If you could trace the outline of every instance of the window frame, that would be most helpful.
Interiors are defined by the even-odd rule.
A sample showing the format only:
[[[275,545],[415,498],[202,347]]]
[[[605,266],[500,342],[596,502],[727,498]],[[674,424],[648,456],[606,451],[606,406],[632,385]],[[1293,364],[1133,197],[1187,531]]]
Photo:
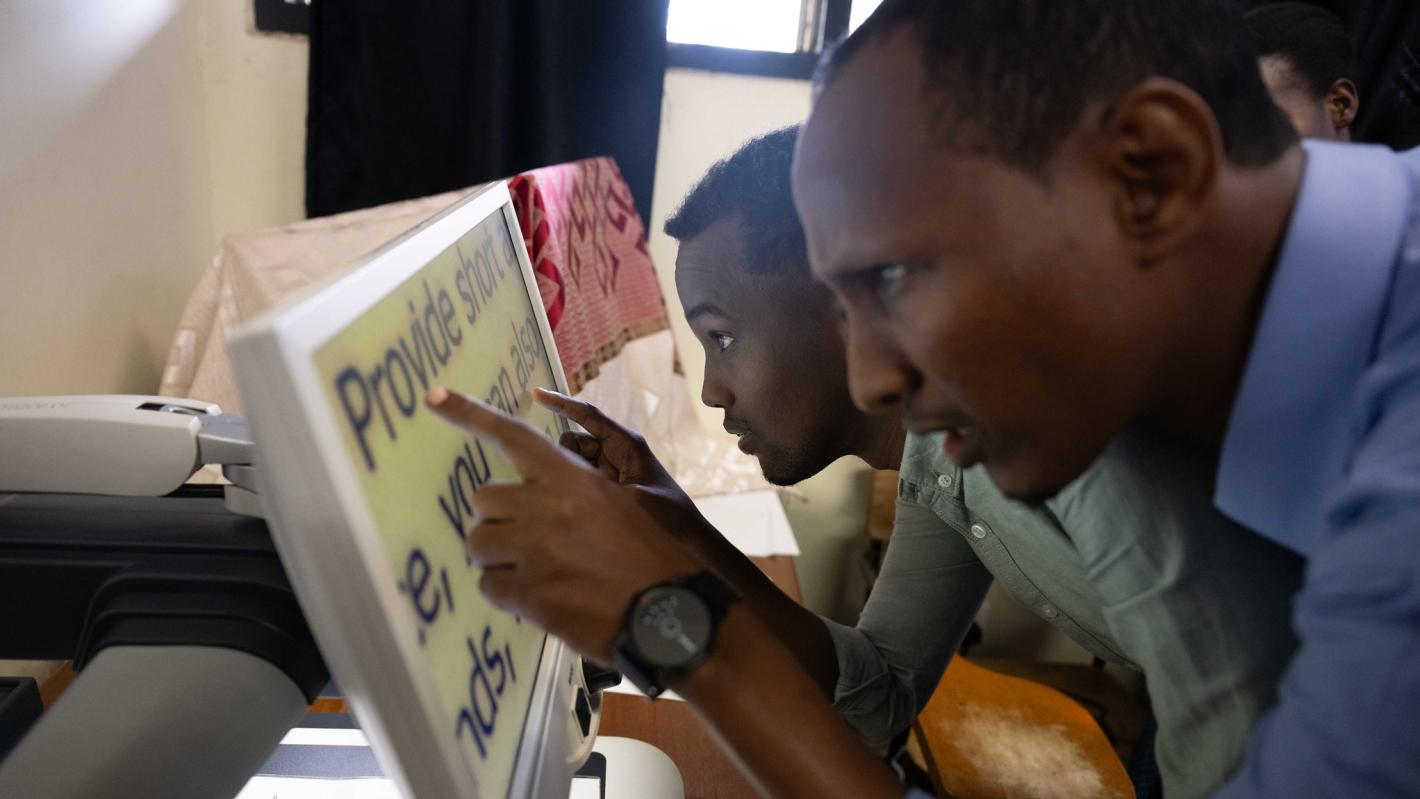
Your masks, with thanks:
[[[308,36],[310,31],[311,0],[252,0],[253,25],[256,31],[264,33],[283,33],[301,36]]]
[[[801,33],[799,52],[790,53],[732,48],[708,45],[667,42],[667,68],[681,68],[743,75],[811,80],[826,44],[838,41],[847,33],[852,0],[801,0],[801,19],[807,17],[808,26]]]
[[[838,41],[847,34],[852,0],[801,0],[801,18],[807,12],[810,28],[801,32],[799,51],[791,53],[667,42],[667,67],[755,76],[811,80],[826,44]],[[256,31],[309,35],[310,0],[252,0]]]

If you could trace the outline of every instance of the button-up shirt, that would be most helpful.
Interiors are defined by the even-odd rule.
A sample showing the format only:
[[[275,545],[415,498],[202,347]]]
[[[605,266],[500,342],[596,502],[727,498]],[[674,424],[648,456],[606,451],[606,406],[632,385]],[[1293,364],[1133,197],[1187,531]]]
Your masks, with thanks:
[[[1300,583],[1301,558],[1229,522],[1211,507],[1214,456],[1135,431],[1125,431],[1081,478],[1042,506],[1028,506],[1005,498],[979,467],[963,474],[944,456],[941,435],[909,436],[901,467],[897,518],[880,576],[855,629],[829,623],[840,665],[835,705],[870,743],[881,744],[908,727],[927,701],[971,621],[993,576],[1015,597],[1097,656],[1144,670],[1159,729],[1155,748],[1166,791],[1170,797],[1200,797],[1222,784],[1241,759],[1252,727],[1275,700],[1275,686],[1296,645],[1288,623],[1290,597]]]
[[[1381,147],[1308,143],[1301,188],[1274,271],[1223,445],[1216,494],[1217,507],[1240,522],[1308,556],[1306,579],[1295,603],[1294,625],[1302,644],[1280,687],[1280,704],[1259,724],[1240,772],[1221,797],[1363,797],[1420,796],[1420,220],[1420,154],[1397,155]]]

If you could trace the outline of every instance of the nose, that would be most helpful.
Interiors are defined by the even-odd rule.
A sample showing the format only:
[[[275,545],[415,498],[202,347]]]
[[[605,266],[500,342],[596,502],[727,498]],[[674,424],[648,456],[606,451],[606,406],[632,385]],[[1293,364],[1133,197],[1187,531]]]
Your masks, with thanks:
[[[870,414],[882,413],[898,405],[919,386],[920,379],[887,333],[874,323],[856,321],[849,314],[845,327],[849,389],[854,402],[863,411]]]
[[[713,368],[707,362],[701,396],[702,403],[709,407],[725,410],[734,405],[734,395],[726,382],[722,380]]]

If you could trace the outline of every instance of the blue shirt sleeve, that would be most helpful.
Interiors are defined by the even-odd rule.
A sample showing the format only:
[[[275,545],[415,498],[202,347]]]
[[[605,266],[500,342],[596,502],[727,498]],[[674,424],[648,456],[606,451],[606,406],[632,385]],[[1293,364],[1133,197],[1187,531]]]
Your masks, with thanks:
[[[1342,481],[1327,498],[1325,523],[1295,605],[1294,625],[1302,643],[1281,684],[1278,704],[1254,732],[1243,767],[1219,797],[1414,797],[1420,789],[1420,256],[1412,252],[1400,267],[1375,357],[1360,386],[1353,427],[1355,444]]]

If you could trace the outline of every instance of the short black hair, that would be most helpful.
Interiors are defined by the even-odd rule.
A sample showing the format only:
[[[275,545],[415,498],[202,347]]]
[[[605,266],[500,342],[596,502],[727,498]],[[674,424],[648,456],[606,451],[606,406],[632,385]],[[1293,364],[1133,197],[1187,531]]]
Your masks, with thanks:
[[[1304,2],[1280,2],[1258,7],[1246,14],[1245,23],[1260,57],[1279,56],[1285,59],[1305,81],[1307,90],[1316,100],[1325,97],[1337,79],[1354,80],[1354,48],[1351,35],[1342,19],[1327,9]]]
[[[690,191],[664,226],[665,233],[683,243],[692,239],[720,220],[736,214],[741,216],[746,234],[745,254],[749,270],[756,273],[808,274],[809,266],[804,231],[795,210],[790,185],[791,165],[800,125],[793,125],[751,139],[730,156],[715,163]]]
[[[885,0],[872,16],[822,61],[816,80],[821,89],[865,44],[905,27],[917,39],[927,77],[926,91],[949,144],[998,159],[1039,176],[1089,102],[1110,99],[1147,77],[1156,76],[1175,80],[1195,90],[1210,107],[1219,124],[1227,159],[1243,167],[1269,164],[1297,142],[1297,135],[1267,92],[1239,10],[1226,0]]]

